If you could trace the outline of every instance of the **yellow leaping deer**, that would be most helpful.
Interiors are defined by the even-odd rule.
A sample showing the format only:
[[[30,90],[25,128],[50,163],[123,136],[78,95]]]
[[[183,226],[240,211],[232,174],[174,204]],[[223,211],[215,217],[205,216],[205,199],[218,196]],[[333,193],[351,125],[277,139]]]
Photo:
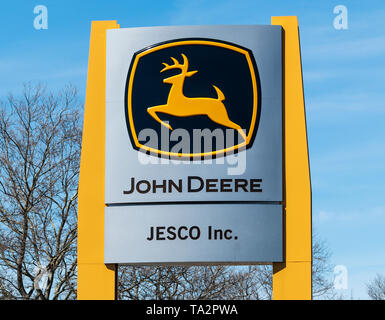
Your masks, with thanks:
[[[154,106],[147,108],[147,112],[158,122],[172,131],[172,127],[168,124],[164,122],[158,117],[157,112],[168,114],[180,117],[185,117],[197,115],[207,115],[213,122],[238,131],[245,141],[247,136],[240,126],[230,120],[226,108],[222,102],[226,99],[221,90],[214,85],[213,86],[217,94],[217,99],[211,98],[203,98],[199,97],[195,98],[190,98],[183,95],[183,87],[185,78],[193,75],[199,71],[196,70],[192,71],[188,71],[188,59],[182,52],[183,64],[180,64],[175,58],[171,57],[174,63],[173,65],[168,65],[167,63],[163,63],[164,67],[160,72],[173,69],[180,69],[181,73],[170,77],[163,80],[164,83],[172,84],[168,97],[167,104]]]

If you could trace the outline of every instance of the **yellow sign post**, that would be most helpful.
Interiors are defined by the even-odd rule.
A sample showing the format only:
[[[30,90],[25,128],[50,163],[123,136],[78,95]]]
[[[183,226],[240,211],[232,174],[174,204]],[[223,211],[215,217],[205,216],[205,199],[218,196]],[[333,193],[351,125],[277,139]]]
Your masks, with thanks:
[[[311,277],[312,255],[312,241],[311,236],[312,232],[311,219],[311,192],[307,137],[302,75],[299,34],[297,16],[287,17],[272,17],[272,25],[282,25],[283,31],[283,77],[284,143],[284,249],[284,263],[274,263],[273,268],[273,299],[277,300],[290,299],[311,299],[312,295]]]
[[[283,26],[283,70],[284,150],[284,241],[284,263],[274,263],[273,268],[273,299],[311,299],[311,265],[312,261],[311,244],[311,194],[303,88],[297,17],[272,17],[272,24]],[[106,30],[120,28],[116,21],[93,21],[91,29],[88,75],[83,131],[83,136],[79,183],[78,226],[78,299],[116,299],[116,265],[104,265],[105,163],[105,95],[106,73]]]
[[[78,214],[78,284],[77,295],[78,299],[115,299],[115,266],[105,266],[104,261],[104,216],[105,204],[104,200],[105,184],[105,93],[106,71],[106,29],[120,28],[116,21],[93,21],[91,29],[87,86],[83,130],[79,185]]]

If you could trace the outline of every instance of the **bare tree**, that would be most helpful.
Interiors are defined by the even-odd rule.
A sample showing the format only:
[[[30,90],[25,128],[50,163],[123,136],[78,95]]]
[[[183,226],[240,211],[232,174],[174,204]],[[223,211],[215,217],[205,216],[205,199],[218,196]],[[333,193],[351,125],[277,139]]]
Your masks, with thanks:
[[[159,266],[154,267],[146,266],[120,266],[118,278],[118,299],[156,299],[163,300],[186,299],[197,300],[201,299],[212,300],[220,299],[249,300],[272,300],[272,267],[268,265],[238,267],[234,266],[169,266],[165,267]],[[313,240],[313,264],[312,268],[313,284],[313,299],[332,299],[336,297],[333,287],[333,268],[329,261],[331,254],[325,242],[320,240],[316,235]]]
[[[380,274],[377,274],[375,278],[366,285],[367,287],[367,292],[369,296],[372,300],[385,300],[385,276]]]
[[[238,300],[251,299],[257,300],[271,298],[270,289],[264,290],[262,281],[259,282],[261,270],[255,266],[241,267],[217,266],[168,266],[164,267],[160,266],[154,267],[142,266],[140,267],[120,267],[118,282],[119,288],[119,299],[129,299],[138,300],[147,299],[170,300],[213,300],[234,299]]]
[[[325,241],[321,239],[317,233],[313,232],[312,251],[312,289],[313,299],[334,299],[339,298],[336,293],[334,289],[333,272],[334,266],[330,263],[330,259],[332,254]]]
[[[76,89],[70,86],[55,94],[47,93],[44,87],[26,84],[20,98],[9,95],[8,99],[0,104],[0,298],[13,299],[76,299],[76,271],[77,205],[77,194],[81,138],[81,130],[79,108]]]

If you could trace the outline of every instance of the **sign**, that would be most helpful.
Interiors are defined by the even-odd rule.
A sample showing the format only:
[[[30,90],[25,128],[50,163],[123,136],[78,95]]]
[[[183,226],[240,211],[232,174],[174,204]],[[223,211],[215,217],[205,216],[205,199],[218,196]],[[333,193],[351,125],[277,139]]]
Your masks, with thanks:
[[[105,262],[112,263],[117,261],[121,263],[144,264],[158,263],[165,264],[182,264],[188,262],[198,264],[227,263],[241,264],[268,263],[281,259],[282,243],[282,210],[281,205],[273,204],[228,204],[224,205],[212,204],[186,204],[182,205],[167,204],[160,206],[155,205],[125,206],[121,207],[115,206],[109,207],[106,212],[106,224],[110,233],[109,238],[105,245]]]
[[[223,41],[202,39],[180,39],[166,42],[136,52],[131,63],[126,85],[126,118],[128,131],[134,148],[147,150],[157,154],[175,157],[192,158],[200,158],[204,156],[217,156],[247,146],[251,146],[257,130],[260,112],[259,78],[254,58],[250,50]],[[215,149],[210,152],[203,150],[193,151],[193,141],[189,141],[188,146],[192,149],[185,152],[169,152],[177,142],[172,140],[172,145],[150,147],[142,144],[138,140],[138,132],[152,127],[161,136],[159,123],[168,129],[172,130],[171,125],[159,119],[158,112],[173,116],[173,126],[187,130],[189,137],[194,137],[193,131],[198,129],[203,130],[207,129],[214,130],[219,127],[234,129],[241,135],[241,139],[235,139],[223,149]],[[165,78],[169,70],[180,70],[178,74]],[[180,54],[182,63],[175,59]],[[246,128],[247,136],[243,132],[241,128]],[[166,103],[158,105],[153,105],[161,101]],[[198,70],[188,71],[194,66]],[[221,89],[212,83],[220,84]],[[163,63],[170,60],[172,64]],[[233,142],[240,140],[239,145]],[[150,87],[153,91],[148,95]],[[168,146],[167,150],[161,149]],[[236,119],[231,120],[229,116]],[[163,64],[163,69],[159,70]]]
[[[282,167],[282,28],[278,26],[193,26],[114,29],[107,30],[106,57],[106,98],[105,235],[105,263],[134,264],[169,263],[191,264],[204,263],[234,263],[243,264],[277,262],[283,261],[282,210],[283,190]]]

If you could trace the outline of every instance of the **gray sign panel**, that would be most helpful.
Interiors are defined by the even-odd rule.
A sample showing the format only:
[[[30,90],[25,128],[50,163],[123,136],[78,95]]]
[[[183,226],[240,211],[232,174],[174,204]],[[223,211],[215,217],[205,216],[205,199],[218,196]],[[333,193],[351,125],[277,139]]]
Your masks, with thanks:
[[[106,161],[105,200],[106,204],[158,202],[213,201],[282,201],[282,71],[281,26],[193,26],[191,27],[164,27],[117,29],[107,31],[106,108]],[[252,145],[247,149],[236,154],[223,156],[213,160],[211,164],[184,160],[177,163],[151,156],[151,161],[143,160],[141,154],[133,146],[130,136],[130,125],[127,120],[127,83],[134,60],[143,49],[177,39],[211,39],[218,42],[229,43],[249,51],[255,61],[258,79],[259,118],[258,125]],[[222,89],[226,99],[222,101],[230,115],[231,104],[234,100],[229,91],[224,90],[226,83],[215,82],[208,79],[207,94],[195,95],[191,93],[192,97],[217,97],[211,83]],[[201,64],[204,55],[188,55],[190,66],[199,72],[191,77],[206,91],[205,87],[199,82],[205,71]],[[154,86],[148,81],[149,87],[140,88],[145,95],[153,98],[154,92],[166,92],[166,99],[170,85],[160,82],[159,86]],[[142,114],[138,115],[159,129],[159,125],[144,108]],[[175,51],[175,58],[182,64],[182,52]],[[230,83],[235,87],[240,80],[234,76]],[[160,63],[156,65],[156,75],[164,67]],[[165,56],[163,62],[172,63],[170,55]],[[217,57],[210,55],[204,59],[211,59],[215,62]],[[172,134],[171,130],[161,128],[168,134]],[[223,70],[222,77],[228,77],[227,73]],[[165,102],[161,101],[148,106]],[[230,117],[238,117],[236,113]],[[146,79],[141,82],[146,84]],[[139,76],[133,79],[139,80]]]
[[[282,53],[282,30],[280,26],[192,26],[117,29],[107,31],[106,94],[105,239],[105,263],[132,264],[208,264],[212,263],[243,264],[281,262],[283,258],[282,227]],[[212,150],[206,145],[195,150],[195,132],[209,129],[209,139],[215,146]],[[195,156],[215,153],[216,159],[202,160]],[[226,143],[220,146],[220,136],[214,135],[217,129],[224,135]],[[153,152],[148,157],[138,150],[143,146]],[[157,140],[154,144],[152,135],[155,131]],[[172,151],[182,145],[183,151]],[[231,135],[239,140],[231,143]],[[171,154],[171,159],[164,158]]]
[[[282,235],[282,206],[270,204],[228,204],[224,205],[210,204],[202,204],[182,205],[177,204],[160,206],[148,205],[120,206],[106,207],[105,224],[105,263],[134,264],[205,264],[209,263],[242,264],[281,262],[283,258]]]

